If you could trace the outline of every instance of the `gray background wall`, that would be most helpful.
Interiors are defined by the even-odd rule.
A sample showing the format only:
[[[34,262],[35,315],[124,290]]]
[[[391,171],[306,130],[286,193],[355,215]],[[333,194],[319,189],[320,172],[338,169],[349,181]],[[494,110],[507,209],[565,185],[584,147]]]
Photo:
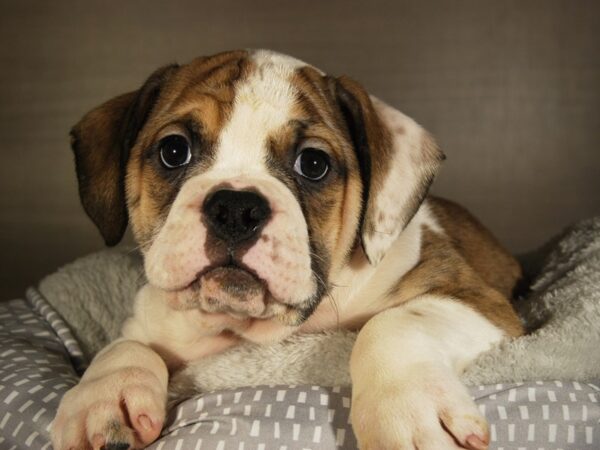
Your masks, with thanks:
[[[449,157],[433,191],[461,202],[478,215],[514,252],[531,249],[574,220],[600,213],[600,1],[397,1],[386,3],[367,1],[246,1],[242,0],[170,2],[147,1],[3,1],[0,7],[0,275],[0,298],[19,295],[26,285],[75,257],[102,248],[101,240],[79,206],[67,132],[85,111],[110,97],[137,87],[155,67],[173,61],[184,62],[196,56],[238,47],[267,47],[292,54],[335,74],[348,74],[364,83],[373,92],[424,124],[436,137]]]

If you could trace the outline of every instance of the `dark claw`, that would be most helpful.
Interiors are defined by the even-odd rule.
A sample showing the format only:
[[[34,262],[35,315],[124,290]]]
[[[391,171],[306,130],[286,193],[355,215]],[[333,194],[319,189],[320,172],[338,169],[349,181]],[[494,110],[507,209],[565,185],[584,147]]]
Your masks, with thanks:
[[[119,442],[116,442],[112,443],[108,443],[101,447],[101,450],[128,450],[131,446],[127,443]]]

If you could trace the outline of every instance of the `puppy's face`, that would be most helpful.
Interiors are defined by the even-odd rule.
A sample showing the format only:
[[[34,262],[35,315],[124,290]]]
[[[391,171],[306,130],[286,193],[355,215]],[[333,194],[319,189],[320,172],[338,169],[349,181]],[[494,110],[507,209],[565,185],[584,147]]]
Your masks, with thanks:
[[[179,69],[163,88],[165,93],[155,105],[152,116],[141,130],[128,162],[126,192],[132,228],[145,253],[146,272],[150,283],[170,293],[169,298],[175,308],[200,308],[205,311],[257,318],[285,317],[286,322],[297,323],[313,308],[323,294],[335,255],[344,255],[353,243],[360,209],[360,179],[357,161],[340,116],[327,97],[320,97],[328,91],[327,80],[313,69],[302,67],[291,59],[258,54],[252,55],[232,53],[215,59],[199,60]]]
[[[216,317],[226,315],[239,321],[274,320],[293,327],[303,322],[317,306],[337,274],[360,243],[370,261],[376,264],[418,208],[442,155],[415,123],[387,105],[369,97],[360,86],[346,78],[334,79],[295,59],[265,51],[237,51],[195,60],[186,66],[169,66],[154,73],[140,90],[112,100],[89,113],[72,131],[82,202],[110,245],[119,241],[128,221],[145,256],[145,267],[149,283],[165,292],[166,300],[176,309],[199,309]]]

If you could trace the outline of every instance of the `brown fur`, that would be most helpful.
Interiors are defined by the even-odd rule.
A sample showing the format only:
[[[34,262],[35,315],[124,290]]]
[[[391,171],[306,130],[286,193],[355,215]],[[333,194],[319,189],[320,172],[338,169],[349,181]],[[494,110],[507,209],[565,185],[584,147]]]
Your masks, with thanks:
[[[127,181],[127,195],[132,228],[136,238],[143,248],[148,246],[156,232],[164,222],[171,203],[181,183],[189,176],[210,166],[212,147],[217,140],[231,110],[235,95],[236,82],[246,77],[250,70],[246,51],[238,51],[219,54],[212,57],[199,58],[180,68],[163,89],[163,94],[159,99],[152,114],[132,150],[128,166]],[[201,155],[201,163],[195,165],[192,173],[187,171],[177,182],[167,178],[156,167],[156,156],[146,159],[146,150],[166,134],[162,130],[179,127],[181,133],[188,134],[182,125],[187,122],[193,124],[199,135],[201,149],[196,149]]]
[[[363,205],[362,232],[363,236],[367,236],[377,232],[375,208],[372,201],[381,189],[389,171],[389,162],[393,157],[390,131],[382,123],[374,108],[367,92],[356,81],[344,76],[335,80],[335,91],[338,102],[343,106],[347,115],[348,131],[353,140],[360,163],[363,182]]]
[[[122,95],[102,104],[85,115],[71,131],[71,145],[75,155],[81,201],[90,218],[95,222],[108,245],[115,245],[122,237],[128,221],[125,199],[125,165],[129,155],[130,147],[136,140],[140,131],[151,112],[164,84],[178,68],[174,65],[159,68],[150,76],[139,90]]]
[[[307,182],[303,198],[303,202],[312,239],[316,246],[314,250],[323,263],[330,266],[333,271],[340,269],[346,261],[347,253],[356,237],[356,227],[360,212],[361,204],[360,200],[361,182],[358,169],[358,162],[352,146],[352,142],[346,131],[346,126],[330,90],[328,78],[312,67],[304,67],[299,69],[291,81],[297,92],[297,102],[295,114],[302,125],[301,134],[302,139],[316,139],[323,142],[333,163],[333,167],[324,183],[311,187]],[[289,152],[289,148],[279,146],[279,152],[282,156]],[[292,136],[288,131],[285,136]]]
[[[270,139],[271,154],[281,167],[289,167],[295,156],[291,151],[303,139],[319,139],[333,162],[331,173],[323,183],[295,182],[289,173],[282,178],[296,194],[304,210],[310,232],[313,257],[323,275],[342,267],[356,242],[361,208],[365,208],[362,229],[363,233],[373,233],[379,219],[367,200],[376,197],[389,169],[387,163],[393,156],[390,132],[405,134],[406,130],[388,130],[376,112],[367,92],[357,83],[346,77],[335,79],[323,75],[313,68],[305,67],[298,70],[292,81],[297,93],[297,105],[288,124]],[[127,167],[126,189],[129,212],[134,235],[143,248],[149,244],[162,225],[180,185],[186,178],[209,168],[211,151],[232,109],[237,84],[251,73],[253,66],[246,51],[235,51],[198,59],[184,66],[169,69],[168,77],[160,77],[160,90],[152,105],[145,105],[149,112],[132,148]],[[520,274],[518,265],[477,221],[458,205],[439,199],[431,199],[430,204],[447,236],[442,236],[430,230],[424,230],[421,262],[403,278],[391,292],[389,307],[421,294],[432,293],[458,298],[475,308],[510,334],[521,333],[518,320],[507,300]],[[189,136],[189,123],[200,136],[202,161],[180,175],[178,181],[169,178],[157,167],[157,156],[151,153],[156,142],[175,131]],[[100,111],[89,115],[77,126],[81,133],[88,129],[100,130],[102,136],[112,136],[106,129],[112,126],[145,87],[138,92],[119,97],[104,105]],[[115,204],[118,158],[109,158],[112,166],[103,171],[86,167],[86,172],[98,174],[97,186],[109,186],[105,191]],[[426,177],[416,189],[415,197],[405,214],[413,215],[432,178]],[[437,161],[439,153],[433,141],[424,136],[422,157]],[[91,155],[89,165],[100,165],[102,158]],[[366,147],[357,149],[361,141]]]
[[[405,302],[420,295],[433,294],[456,299],[475,309],[510,336],[517,336],[523,333],[521,322],[509,302],[510,294],[520,275],[518,263],[507,253],[485,228],[464,209],[449,201],[435,198],[430,198],[429,202],[436,218],[444,230],[444,234],[438,233],[427,227],[423,228],[420,262],[399,281],[389,294],[390,306]]]
[[[203,219],[200,209],[211,189],[224,189],[227,183],[190,189],[174,211],[188,218],[173,235],[156,247],[179,250],[167,255],[147,255],[148,280],[161,286],[161,272],[168,278],[165,292],[149,285],[140,295],[160,295],[174,311],[193,309],[189,321],[176,312],[174,324],[162,319],[173,314],[139,299],[136,315],[123,333],[126,340],[107,350],[111,375],[132,362],[155,374],[148,393],[167,391],[167,367],[174,371],[184,363],[227,348],[244,338],[263,341],[292,331],[278,325],[299,326],[311,316],[306,331],[341,326],[358,329],[376,314],[420,296],[433,295],[442,308],[444,299],[453,299],[471,308],[512,337],[523,331],[508,298],[520,274],[518,264],[479,223],[462,208],[442,199],[430,198],[426,206],[444,231],[422,226],[419,260],[412,270],[419,237],[410,229],[404,237],[414,240],[406,247],[394,247],[394,251],[410,250],[402,270],[409,270],[388,290],[400,268],[394,253],[389,253],[379,277],[370,278],[379,268],[336,276],[345,265],[377,264],[418,210],[443,156],[429,135],[405,116],[373,98],[357,83],[345,77],[333,79],[310,67],[301,67],[291,81],[296,102],[286,123],[267,137],[266,169],[288,186],[301,207],[308,226],[309,248],[303,246],[298,263],[285,260],[286,248],[281,238],[295,240],[292,232],[253,237],[271,242],[248,259],[271,263],[260,269],[240,267],[239,255],[258,242],[250,239],[237,248],[209,233],[202,262],[189,259],[197,245],[177,245],[200,240],[193,232]],[[183,182],[212,167],[216,146],[233,109],[238,83],[255,70],[269,70],[269,59],[258,69],[246,51],[235,51],[198,59],[184,66],[168,66],[154,73],[138,91],[113,99],[85,116],[73,132],[82,203],[109,243],[117,243],[126,227],[128,213],[136,240],[145,251],[163,225]],[[444,370],[422,381],[421,365],[437,369],[437,352],[410,360],[405,374],[398,373],[399,366],[379,357],[388,345],[414,345],[415,339],[388,338],[384,335],[398,330],[398,320],[406,325],[426,325],[427,310],[410,312],[409,324],[394,314],[378,316],[361,331],[352,354],[351,369],[355,392],[352,418],[362,445],[371,433],[376,443],[387,430],[377,420],[364,427],[372,409],[388,401],[385,410],[395,412],[394,423],[409,418],[399,429],[416,432],[434,425],[453,428],[454,413],[430,414],[448,407],[445,403],[464,403],[463,395],[452,397],[452,373]],[[314,146],[326,152],[331,162],[329,174],[318,182],[307,180],[292,169],[300,147],[308,139],[315,140]],[[174,133],[187,137],[192,151],[191,163],[172,171],[160,165],[160,139]],[[277,300],[267,275],[278,275],[278,283],[289,289],[301,269],[311,281],[298,306]],[[421,394],[433,393],[422,410],[401,408],[409,403],[387,391],[401,385]],[[315,312],[334,280],[349,280],[348,286],[337,285],[331,296],[332,304]],[[492,341],[499,339],[498,332],[471,334]],[[280,320],[255,325],[245,316]],[[383,384],[373,391],[373,366]],[[91,373],[105,376],[107,370],[92,364]],[[457,409],[457,417],[471,417],[468,407]],[[247,96],[254,106],[260,106],[261,100],[254,93]],[[477,345],[462,354],[467,356],[483,346]],[[245,149],[243,143],[233,150],[236,156]],[[195,240],[175,242],[188,234]],[[452,359],[461,354],[450,351],[445,357]],[[179,280],[172,276],[179,270],[184,276]],[[133,422],[125,417],[124,430]],[[296,209],[291,217],[302,219]],[[138,340],[152,346],[145,350]],[[363,392],[375,392],[370,400]],[[309,255],[312,273],[306,268]],[[451,324],[460,331],[461,322]],[[445,339],[446,333],[431,338]],[[286,202],[295,200],[286,194]]]
[[[122,164],[119,125],[135,98],[135,93],[127,93],[113,99],[89,112],[71,131],[71,146],[74,152],[79,183],[79,190],[82,203],[87,213],[101,231],[103,237],[108,245],[112,245],[120,240],[127,224],[127,214],[124,198],[123,181],[121,176]]]
[[[304,209],[310,231],[315,273],[326,283],[326,273],[342,267],[356,237],[356,227],[359,219],[361,182],[358,172],[358,163],[340,113],[330,92],[327,80],[313,68],[301,68],[292,82],[297,91],[298,102],[289,122],[270,139],[270,150],[277,167],[289,167],[295,157],[292,150],[304,139],[317,139],[323,142],[334,163],[333,169],[324,183],[293,182],[294,174],[277,173],[296,195]],[[148,246],[166,219],[170,204],[180,185],[164,177],[145,157],[145,151],[166,134],[162,130],[171,130],[186,121],[197,124],[205,145],[202,149],[203,154],[211,153],[210,145],[216,141],[231,111],[235,95],[236,82],[244,80],[254,69],[245,52],[232,52],[209,58],[200,58],[180,68],[163,89],[164,94],[157,103],[132,152],[128,169],[128,193],[131,222],[135,237],[144,247]],[[195,165],[190,176],[208,169],[210,160],[204,166]]]
[[[438,221],[452,241],[453,246],[459,251],[470,266],[474,268],[485,282],[497,290],[507,298],[512,298],[514,288],[522,276],[521,267],[517,261],[498,241],[489,230],[485,227],[463,207],[451,201],[431,196],[429,203]]]
[[[352,140],[359,163],[363,187],[362,197],[363,203],[361,232],[363,248],[370,262],[376,264],[384,254],[369,245],[378,236],[387,235],[392,236],[407,225],[418,209],[444,156],[430,136],[424,130],[419,137],[420,141],[411,148],[404,148],[397,137],[407,133],[407,129],[394,118],[386,117],[385,108],[372,98],[361,85],[347,77],[343,76],[337,79],[331,79],[332,88],[347,125],[347,130]],[[399,153],[410,152],[410,157],[404,170],[413,170],[416,174],[415,181],[409,186],[404,187],[409,195],[392,208],[380,209],[377,200],[389,181],[399,174],[390,173],[393,167],[392,163]]]
[[[360,208],[361,179],[358,175],[358,163],[342,118],[329,89],[327,80],[313,68],[301,68],[292,82],[297,91],[298,102],[288,124],[270,138],[270,150],[277,167],[289,167],[296,155],[291,153],[302,139],[320,139],[330,154],[334,167],[325,183],[293,182],[293,174],[278,173],[279,177],[296,193],[303,208],[309,226],[315,271],[326,285],[326,273],[341,268],[355,240]],[[181,122],[197,123],[204,146],[201,150],[204,155],[211,152],[210,145],[216,142],[231,111],[235,95],[236,83],[246,78],[254,69],[245,52],[231,52],[208,58],[200,58],[180,68],[163,88],[164,95],[160,97],[132,152],[128,167],[127,189],[131,222],[135,237],[143,248],[148,246],[166,219],[169,207],[180,185],[187,177],[208,169],[210,161],[201,166],[195,165],[190,175],[183,175],[180,183],[175,183],[161,174],[146,156],[146,150],[167,133],[161,130],[178,128],[185,134]]]

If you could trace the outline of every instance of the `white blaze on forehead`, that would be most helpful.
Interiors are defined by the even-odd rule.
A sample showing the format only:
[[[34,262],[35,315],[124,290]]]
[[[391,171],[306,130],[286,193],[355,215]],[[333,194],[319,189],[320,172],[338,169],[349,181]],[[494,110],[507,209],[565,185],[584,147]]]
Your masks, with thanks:
[[[296,93],[291,81],[296,69],[304,65],[301,61],[279,54],[261,50],[251,54],[251,60],[255,65],[247,79],[238,83],[231,115],[228,122],[223,129],[217,144],[216,161],[211,170],[217,172],[225,171],[241,175],[251,172],[265,171],[268,139],[290,120],[292,109],[296,101]]]
[[[249,189],[256,190],[268,200],[274,214],[261,232],[261,236],[243,256],[241,261],[266,283],[272,296],[287,304],[298,304],[311,299],[317,288],[312,272],[309,239],[307,225],[300,206],[290,190],[267,170],[266,161],[269,138],[291,119],[291,114],[295,101],[295,93],[291,78],[297,68],[303,65],[299,60],[259,50],[250,56],[254,64],[248,78],[236,84],[233,108],[216,144],[215,161],[209,169],[190,178],[182,186],[163,226],[146,255],[146,270],[150,283],[157,287],[168,290],[181,289],[191,284],[200,273],[214,263],[205,252],[211,231],[206,229],[202,216],[202,206],[206,197],[214,188],[227,183],[231,189],[242,190]]]

